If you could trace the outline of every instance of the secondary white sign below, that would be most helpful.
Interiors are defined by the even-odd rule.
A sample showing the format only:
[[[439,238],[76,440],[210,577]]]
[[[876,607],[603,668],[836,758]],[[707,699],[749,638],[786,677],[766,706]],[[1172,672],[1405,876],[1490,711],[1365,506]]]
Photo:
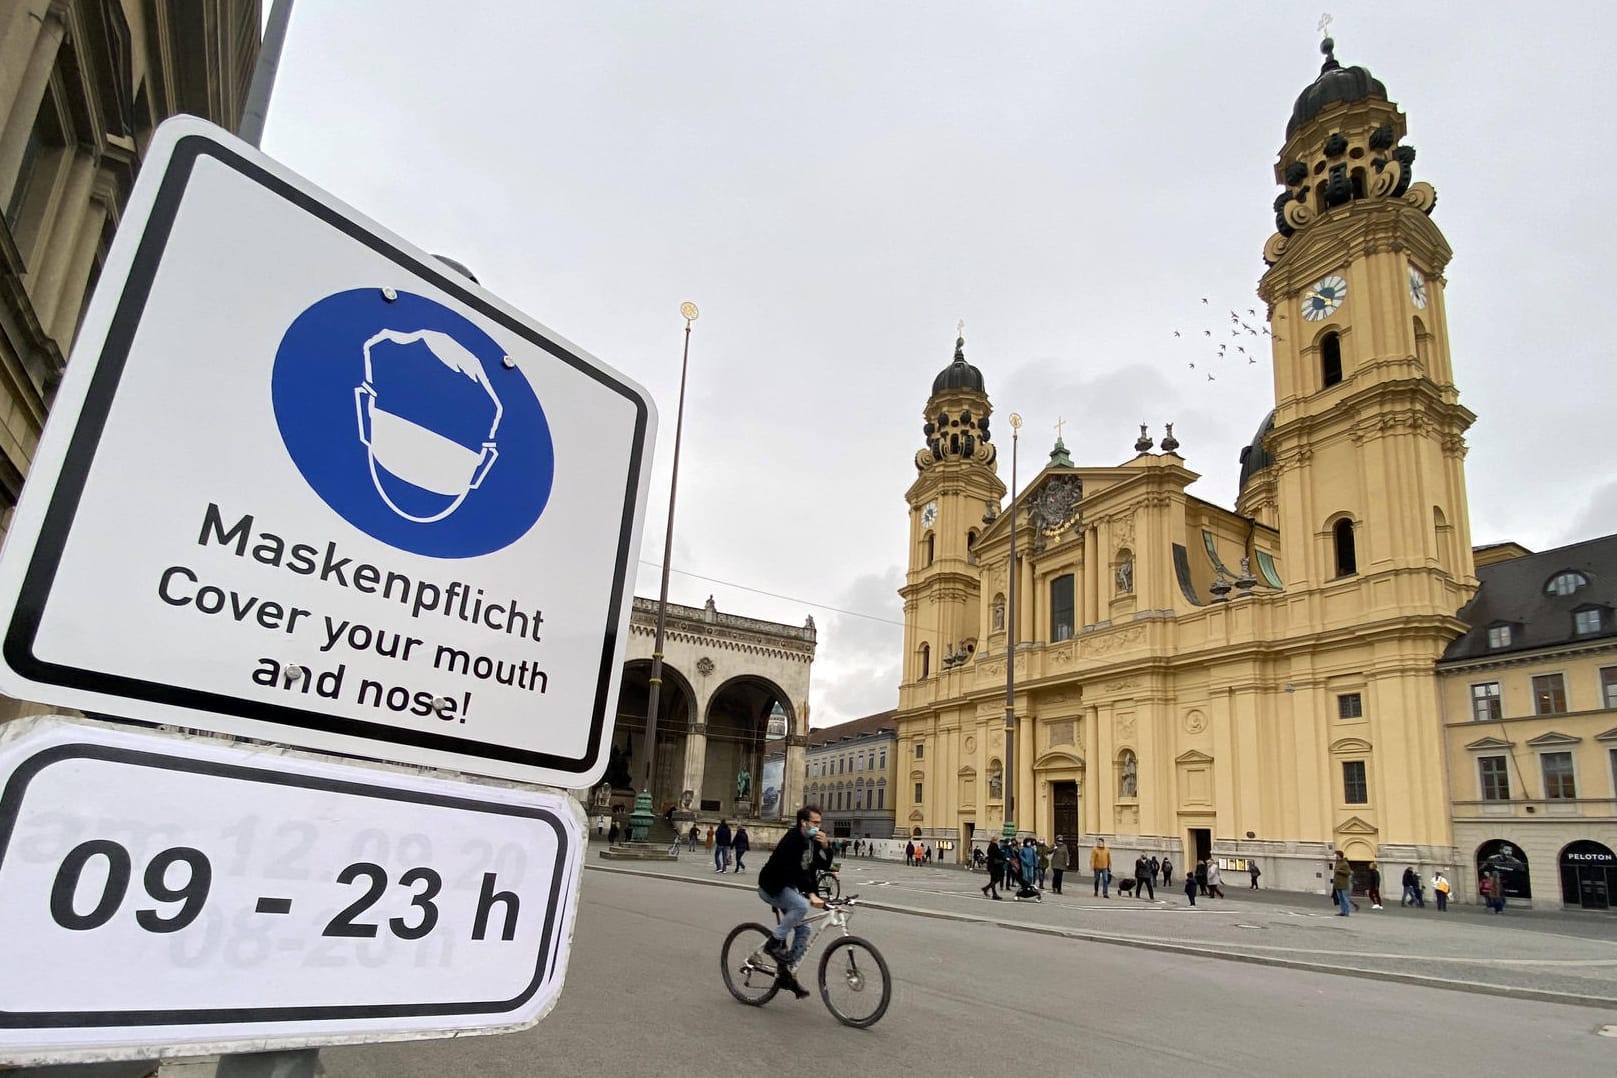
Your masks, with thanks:
[[[0,560],[0,690],[24,698],[282,743],[573,788],[592,785],[606,768],[656,416],[642,388],[242,142],[192,117],[159,127],[99,280]]]
[[[0,1063],[57,1062],[93,1049],[102,1058],[299,1046],[510,1030],[537,1022],[561,993],[576,908],[584,837],[578,804],[564,795],[451,782],[188,738],[46,718],[0,727],[0,967]]]

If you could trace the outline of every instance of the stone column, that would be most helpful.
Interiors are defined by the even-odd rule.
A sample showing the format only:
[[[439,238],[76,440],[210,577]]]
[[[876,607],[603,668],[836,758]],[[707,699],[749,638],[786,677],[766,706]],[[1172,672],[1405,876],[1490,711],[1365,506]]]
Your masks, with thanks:
[[[685,748],[685,759],[681,793],[682,801],[684,789],[692,792],[690,811],[693,815],[699,811],[705,774],[705,764],[707,740],[707,724],[703,722],[693,722],[689,725]]]
[[[782,819],[792,820],[804,801],[803,792],[805,777],[807,734],[788,734],[786,741],[786,756],[781,807]]]
[[[87,222],[100,218],[103,214],[93,213],[92,194],[98,163],[93,155],[82,150],[72,151],[68,175],[56,212],[56,222],[37,272],[31,275],[31,292],[37,316],[44,326],[52,328],[59,304],[73,266],[78,260],[81,230]],[[58,336],[58,344],[65,354],[69,349],[69,339]]]
[[[8,115],[0,132],[0,206],[8,205],[14,191],[25,150],[49,82],[65,32],[65,25],[57,14],[50,12],[40,22]],[[25,17],[24,24],[32,24],[34,20]]]
[[[67,272],[66,281],[49,329],[65,355],[70,351],[78,326],[80,313],[89,299],[87,287],[108,214],[111,195],[103,198],[101,191],[102,184],[98,182],[88,213],[81,225],[73,261]]]

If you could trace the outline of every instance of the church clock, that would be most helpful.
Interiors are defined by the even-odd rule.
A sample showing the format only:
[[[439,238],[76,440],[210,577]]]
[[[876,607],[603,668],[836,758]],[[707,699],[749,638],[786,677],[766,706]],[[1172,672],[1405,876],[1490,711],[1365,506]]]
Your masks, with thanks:
[[[1342,276],[1332,275],[1319,279],[1304,292],[1301,303],[1302,312],[1305,319],[1309,321],[1318,321],[1329,316],[1340,308],[1347,295],[1347,283]]]
[[[926,528],[931,528],[936,521],[938,513],[938,507],[936,501],[931,501],[926,504],[922,510],[921,517],[921,525]]]

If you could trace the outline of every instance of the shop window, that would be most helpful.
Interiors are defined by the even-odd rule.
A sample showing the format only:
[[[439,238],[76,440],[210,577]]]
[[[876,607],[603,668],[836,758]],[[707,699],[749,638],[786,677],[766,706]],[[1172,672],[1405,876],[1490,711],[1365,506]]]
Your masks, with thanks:
[[[1483,801],[1509,801],[1511,797],[1507,766],[1509,761],[1503,756],[1485,756],[1479,758],[1478,762],[1481,796]]]
[[[1368,794],[1365,761],[1345,761],[1342,765],[1343,772],[1344,804],[1359,805],[1368,804]]]
[[[1074,634],[1074,575],[1066,574],[1052,580],[1050,585],[1051,605],[1051,624],[1050,637],[1052,641],[1064,641],[1072,638]]]
[[[1570,800],[1576,798],[1576,792],[1572,756],[1571,752],[1549,752],[1541,754],[1541,768],[1543,773],[1545,798],[1551,800]]]
[[[1565,713],[1568,709],[1563,675],[1559,673],[1533,676],[1532,681],[1534,704],[1534,713],[1538,715],[1558,714]]]
[[[1471,684],[1473,715],[1474,721],[1499,721],[1502,717],[1502,702],[1499,682]]]

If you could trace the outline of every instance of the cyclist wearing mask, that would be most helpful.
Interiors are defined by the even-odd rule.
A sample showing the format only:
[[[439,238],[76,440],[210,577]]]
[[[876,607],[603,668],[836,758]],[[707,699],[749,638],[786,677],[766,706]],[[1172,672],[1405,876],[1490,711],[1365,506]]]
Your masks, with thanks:
[[[815,892],[817,870],[830,867],[832,862],[828,838],[820,829],[822,817],[817,806],[802,807],[797,814],[797,826],[782,837],[759,874],[758,894],[763,901],[784,912],[765,950],[778,964],[778,980],[801,1000],[809,994],[797,981],[790,967],[802,958],[812,931],[804,921],[810,907],[823,908],[826,904]],[[788,948],[787,937],[795,931],[792,943]]]

